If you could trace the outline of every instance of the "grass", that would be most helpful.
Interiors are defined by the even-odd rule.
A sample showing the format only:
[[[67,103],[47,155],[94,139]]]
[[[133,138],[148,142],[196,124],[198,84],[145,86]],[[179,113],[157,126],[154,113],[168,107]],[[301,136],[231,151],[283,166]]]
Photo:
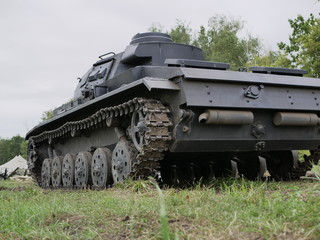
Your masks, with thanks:
[[[318,163],[317,165],[313,165],[312,171],[313,171],[316,177],[317,178],[315,179],[320,181],[320,166]]]
[[[210,186],[196,186],[191,189],[177,189],[169,188],[160,190],[153,181],[131,181],[103,191],[81,190],[74,191],[58,190],[43,190],[31,183],[7,181],[0,181],[0,239],[170,239],[253,239],[257,240],[270,239],[320,239],[320,186],[319,181],[306,180],[295,182],[252,182],[241,179],[227,179],[214,181]]]
[[[304,162],[304,155],[310,156],[308,155],[310,155],[310,151],[308,150],[299,150],[298,153],[298,159],[299,161]]]

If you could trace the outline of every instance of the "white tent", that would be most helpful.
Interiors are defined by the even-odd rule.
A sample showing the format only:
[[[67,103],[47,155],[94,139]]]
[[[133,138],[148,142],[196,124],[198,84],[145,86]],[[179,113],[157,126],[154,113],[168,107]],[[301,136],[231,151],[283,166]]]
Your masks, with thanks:
[[[0,173],[4,173],[5,171],[6,168],[7,170],[7,175],[9,175],[15,170],[18,168],[21,169],[28,169],[27,162],[21,155],[15,157],[11,160],[2,165],[0,165]]]

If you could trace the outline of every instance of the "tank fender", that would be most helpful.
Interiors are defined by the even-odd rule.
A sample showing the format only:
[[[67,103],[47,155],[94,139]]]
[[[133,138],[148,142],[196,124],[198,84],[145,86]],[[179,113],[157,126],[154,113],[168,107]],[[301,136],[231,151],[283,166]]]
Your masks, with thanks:
[[[150,91],[153,89],[159,89],[176,90],[180,90],[179,86],[173,82],[169,80],[165,79],[157,78],[146,77],[142,79],[141,79],[143,83],[148,89]]]

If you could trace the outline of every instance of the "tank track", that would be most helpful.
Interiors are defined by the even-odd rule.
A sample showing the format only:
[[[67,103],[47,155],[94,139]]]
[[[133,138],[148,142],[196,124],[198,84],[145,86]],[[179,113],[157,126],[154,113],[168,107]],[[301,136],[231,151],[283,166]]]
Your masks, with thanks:
[[[169,109],[164,106],[160,101],[154,100],[146,100],[144,99],[140,101],[142,108],[142,110],[145,115],[146,124],[145,143],[136,158],[136,162],[132,165],[132,171],[130,175],[142,178],[144,178],[154,174],[155,170],[161,168],[159,163],[163,158],[163,152],[168,150],[168,143],[172,138],[171,133],[168,129],[173,125],[168,116],[169,112],[170,113]]]
[[[67,139],[76,136],[79,131],[88,131],[99,128],[106,127],[108,120],[123,117],[130,117],[134,111],[142,111],[145,117],[146,130],[144,137],[144,143],[139,152],[135,148],[134,151],[137,151],[136,158],[134,162],[129,176],[140,178],[145,178],[153,174],[158,170],[160,166],[159,162],[163,159],[163,152],[168,149],[169,142],[172,138],[172,134],[170,130],[172,123],[169,118],[170,110],[162,104],[159,100],[139,98],[135,98],[124,103],[115,106],[103,108],[88,117],[78,121],[70,121],[53,130],[43,132],[38,135],[30,137],[28,149],[28,162],[29,170],[33,170],[38,159],[37,146],[46,140],[50,145],[53,141],[53,139]],[[39,182],[40,176],[34,176]],[[131,136],[127,134],[130,140]]]

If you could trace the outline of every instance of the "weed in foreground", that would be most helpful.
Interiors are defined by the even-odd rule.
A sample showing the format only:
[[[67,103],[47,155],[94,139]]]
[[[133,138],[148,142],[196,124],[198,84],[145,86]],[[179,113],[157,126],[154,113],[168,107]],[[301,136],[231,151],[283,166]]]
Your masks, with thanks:
[[[314,175],[314,180],[320,181],[320,164],[316,164],[318,165],[313,165],[312,169],[310,170],[314,173],[315,177]]]
[[[129,190],[133,192],[137,192],[141,193],[153,191],[155,189],[155,185],[153,184],[153,180],[143,180],[139,179],[135,180],[132,178],[128,178],[122,183],[118,183],[113,187],[120,189],[124,189]]]

